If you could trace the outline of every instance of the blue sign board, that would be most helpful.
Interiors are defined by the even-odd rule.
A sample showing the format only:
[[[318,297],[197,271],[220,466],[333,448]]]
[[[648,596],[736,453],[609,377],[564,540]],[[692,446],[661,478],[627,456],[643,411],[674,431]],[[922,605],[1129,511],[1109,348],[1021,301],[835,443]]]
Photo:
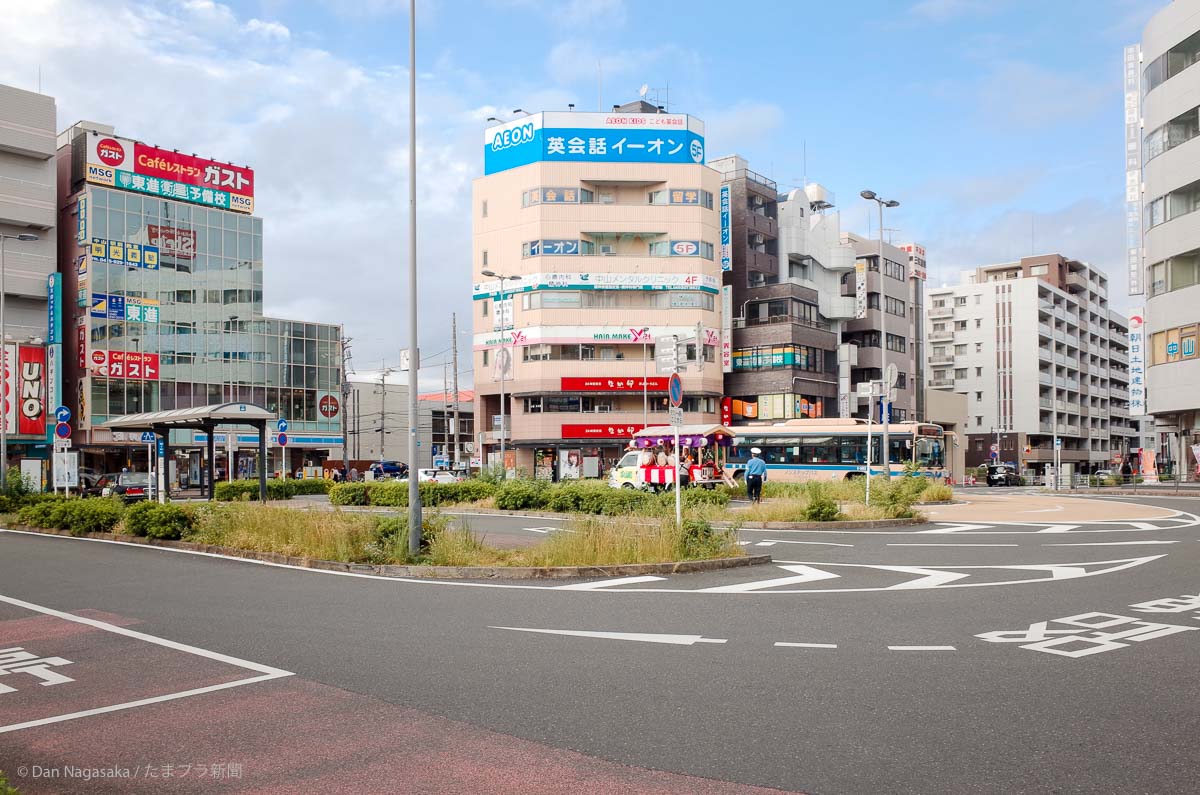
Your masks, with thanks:
[[[683,388],[681,379],[678,373],[672,373],[669,382],[669,397],[671,406],[676,407],[681,406],[683,398]]]
[[[280,433],[284,433],[288,431],[290,427],[288,421],[284,418],[280,418],[277,422],[277,429]]]
[[[1171,342],[1167,344],[1166,350],[1168,355],[1173,356],[1178,355],[1180,348],[1178,342]]]
[[[878,404],[878,412],[877,410],[878,421],[882,424],[884,421],[884,399],[879,397]],[[887,422],[889,425],[892,421],[893,413],[892,414],[893,406],[888,403],[887,414]]]
[[[721,185],[719,202],[721,246],[720,257],[721,271],[732,271],[731,197],[729,185]]]
[[[160,459],[165,458],[166,454],[166,437],[160,437],[157,441],[157,454]]]
[[[65,423],[69,422],[72,416],[70,409],[64,405],[60,405],[55,410],[55,418],[58,423]]]
[[[159,247],[98,238],[92,238],[89,253],[92,260],[102,263],[157,270],[159,269]]]
[[[140,437],[140,442],[147,444],[151,444],[155,442],[157,437],[155,433],[151,431],[143,431]]]
[[[1183,355],[1187,357],[1191,357],[1195,355],[1195,337],[1189,337],[1182,340]]]
[[[283,447],[287,445],[288,439],[286,432],[281,432],[277,434],[277,439],[279,446]]]
[[[70,425],[64,422],[58,422],[55,427],[55,432],[56,436],[62,439],[70,438],[71,434],[71,429]]]
[[[58,344],[62,342],[60,330],[61,326],[61,275],[57,273],[48,275],[47,284],[48,331],[47,344]]]
[[[484,155],[485,175],[538,162],[653,163],[703,164],[705,160],[704,136],[696,131],[700,124],[681,114],[595,113],[545,113],[533,115],[485,130]]]
[[[101,293],[92,293],[90,317],[114,320],[126,320],[126,314],[125,297]]]

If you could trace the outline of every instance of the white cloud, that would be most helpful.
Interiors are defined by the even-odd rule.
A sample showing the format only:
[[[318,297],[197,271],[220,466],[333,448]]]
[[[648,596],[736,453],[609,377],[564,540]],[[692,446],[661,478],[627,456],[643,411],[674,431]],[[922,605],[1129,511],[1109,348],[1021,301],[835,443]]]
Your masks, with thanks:
[[[1001,4],[1001,0],[921,0],[908,9],[911,15],[930,21],[943,22],[956,17],[972,14],[982,13],[993,10]]]
[[[1002,127],[1029,129],[1068,121],[1077,122],[1119,103],[1120,84],[1107,74],[1090,76],[1054,71],[1022,61],[1008,61],[994,64],[984,78],[970,89],[976,94],[980,112],[985,121]]]
[[[776,103],[755,101],[741,101],[734,105],[704,115],[706,145],[711,156],[730,154],[759,142],[768,137],[784,125],[785,111]]]
[[[281,23],[269,21],[265,21],[254,18],[249,20],[246,26],[246,30],[251,33],[257,34],[269,39],[286,40],[290,38],[290,32],[288,28]]]
[[[553,19],[565,27],[580,27],[596,23],[610,29],[622,26],[626,20],[626,9],[624,0],[568,0],[564,3],[556,3],[553,7]]]
[[[305,46],[268,23],[256,24],[209,0],[188,0],[160,10],[129,0],[50,0],[11,8],[6,21],[6,45],[0,53],[0,82],[27,87],[42,64],[44,90],[57,98],[60,128],[82,118],[115,124],[118,134],[255,167],[257,179],[256,214],[264,218],[266,312],[347,325],[359,363],[395,358],[406,343],[407,185],[407,71],[400,67],[370,70],[321,49]],[[461,70],[439,70],[436,76],[419,75],[418,106],[419,266],[423,349],[447,348],[451,311],[457,311],[461,328],[470,328],[470,181],[480,168],[480,100],[463,89],[481,81],[463,78]],[[121,58],[112,58],[110,42],[123,41]],[[256,48],[244,35],[252,29],[264,45]],[[459,356],[469,363],[469,346]]]

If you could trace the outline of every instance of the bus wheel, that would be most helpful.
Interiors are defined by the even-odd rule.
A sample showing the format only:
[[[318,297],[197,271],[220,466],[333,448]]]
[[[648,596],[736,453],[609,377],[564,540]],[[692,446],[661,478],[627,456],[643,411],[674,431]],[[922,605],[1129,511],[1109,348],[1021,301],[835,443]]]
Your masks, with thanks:
[[[864,477],[864,473],[858,472],[850,472],[845,475],[845,480],[850,481],[860,479]]]
[[[626,482],[621,485],[622,490],[623,489],[629,489],[631,490],[635,488],[635,487],[632,483]]]

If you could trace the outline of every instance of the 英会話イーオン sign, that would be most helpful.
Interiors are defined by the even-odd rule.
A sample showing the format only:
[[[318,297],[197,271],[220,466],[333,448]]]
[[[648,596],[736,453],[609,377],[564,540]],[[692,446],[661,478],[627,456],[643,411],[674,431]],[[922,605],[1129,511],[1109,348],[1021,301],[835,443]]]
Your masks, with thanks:
[[[684,114],[650,113],[601,113],[547,112],[525,116],[484,130],[484,156],[485,174],[491,174],[536,162],[548,161],[563,162],[659,163],[704,164],[705,158],[703,121]]]
[[[254,173],[252,169],[219,162],[154,147],[126,139],[90,131],[87,138],[86,180],[94,184],[104,185],[158,197],[189,202],[215,208],[254,213]]]

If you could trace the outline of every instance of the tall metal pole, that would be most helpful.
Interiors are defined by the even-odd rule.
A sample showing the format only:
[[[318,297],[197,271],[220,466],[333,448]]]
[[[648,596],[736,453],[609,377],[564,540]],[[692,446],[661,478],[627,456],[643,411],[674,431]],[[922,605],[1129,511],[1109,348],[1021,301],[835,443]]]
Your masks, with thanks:
[[[506,451],[505,412],[505,385],[507,365],[505,358],[509,353],[505,345],[505,337],[502,336],[501,346],[499,351],[500,361],[500,455],[501,479],[506,479],[507,471],[505,457]],[[504,301],[504,287],[505,277],[500,275],[500,303],[497,309],[502,333],[503,336],[505,328],[503,313]]]
[[[880,326],[882,339],[881,352],[881,369],[883,373],[883,394],[881,398],[882,452],[881,459],[886,477],[891,480],[891,472],[889,432],[891,408],[890,393],[892,387],[887,378],[887,323],[885,270],[883,244],[883,215],[884,201],[876,197],[879,213],[879,232],[878,259],[881,305],[879,309],[881,319]]]
[[[452,313],[452,335],[453,339],[452,356],[452,385],[454,394],[453,403],[453,465],[456,470],[461,470],[459,434],[460,407],[459,400],[458,363],[456,313]]]
[[[343,477],[348,478],[350,469],[349,460],[348,416],[347,418],[349,391],[349,383],[347,379],[347,341],[345,335],[344,324],[340,330],[339,338],[341,343],[341,393],[342,399],[340,412],[343,441],[343,453],[342,457],[343,467]]]
[[[443,451],[446,455],[447,460],[449,460],[449,455],[444,448],[449,448],[450,440],[450,432],[448,414],[448,409],[450,408],[448,378],[448,363],[443,362],[443,403],[442,407],[443,423]]]
[[[410,356],[408,378],[408,455],[410,466],[408,495],[409,555],[415,558],[420,552],[422,531],[422,515],[416,467],[418,445],[417,410],[419,351],[418,347],[417,222],[417,172],[416,151],[417,141],[416,118],[416,0],[410,0],[409,61],[409,179],[409,282],[408,287]]]
[[[6,300],[4,250],[4,245],[8,236],[0,235],[0,490],[6,489],[7,483],[8,456],[7,450],[8,400],[8,385],[7,378],[9,362],[4,311]]]
[[[643,427],[648,427],[648,363],[647,358],[648,348],[647,343],[648,327],[642,329],[643,339],[643,360],[644,364],[643,369]]]

